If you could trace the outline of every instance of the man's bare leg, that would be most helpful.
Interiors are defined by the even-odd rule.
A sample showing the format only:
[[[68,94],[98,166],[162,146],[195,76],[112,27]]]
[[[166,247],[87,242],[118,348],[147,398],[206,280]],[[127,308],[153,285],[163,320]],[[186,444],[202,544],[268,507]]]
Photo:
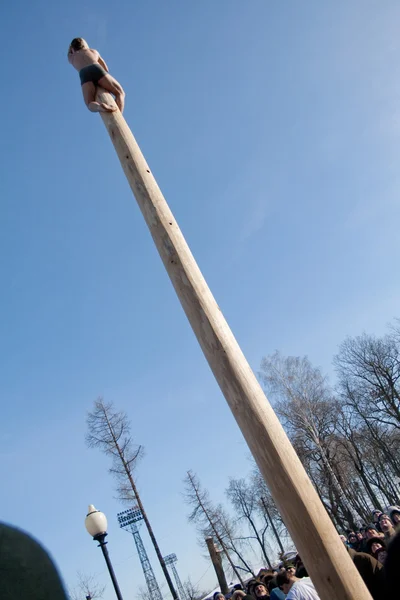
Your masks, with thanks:
[[[95,100],[96,92],[96,86],[91,82],[87,82],[82,85],[82,90],[85,103],[88,108],[91,112],[113,112],[117,110],[117,107],[113,105],[105,103],[100,103]]]
[[[122,87],[117,80],[112,77],[111,75],[107,74],[98,81],[98,85],[105,89],[107,91],[114,95],[116,104],[121,112],[122,113],[124,109],[125,93]]]

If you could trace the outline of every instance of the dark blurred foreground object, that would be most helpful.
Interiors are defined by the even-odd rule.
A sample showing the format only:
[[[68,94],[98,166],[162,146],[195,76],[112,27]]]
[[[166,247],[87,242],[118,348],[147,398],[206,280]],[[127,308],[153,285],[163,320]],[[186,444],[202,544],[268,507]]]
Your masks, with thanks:
[[[26,533],[13,527],[0,523],[0,600],[68,600],[60,577],[52,561],[44,549]]]
[[[387,555],[384,566],[384,569],[386,585],[387,598],[390,599],[398,597],[399,591],[399,581],[400,559],[400,532],[398,532],[389,544]]]

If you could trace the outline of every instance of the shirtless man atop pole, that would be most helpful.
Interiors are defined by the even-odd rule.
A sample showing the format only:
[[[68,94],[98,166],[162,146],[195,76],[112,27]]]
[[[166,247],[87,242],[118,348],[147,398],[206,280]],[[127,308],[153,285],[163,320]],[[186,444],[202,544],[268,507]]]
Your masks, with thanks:
[[[75,69],[79,71],[83,95],[85,103],[91,112],[113,112],[118,109],[114,105],[96,102],[96,97],[97,85],[114,95],[116,103],[122,114],[124,107],[125,93],[122,87],[108,72],[108,67],[96,49],[90,49],[86,41],[81,38],[74,38],[69,46],[68,55],[68,60]]]

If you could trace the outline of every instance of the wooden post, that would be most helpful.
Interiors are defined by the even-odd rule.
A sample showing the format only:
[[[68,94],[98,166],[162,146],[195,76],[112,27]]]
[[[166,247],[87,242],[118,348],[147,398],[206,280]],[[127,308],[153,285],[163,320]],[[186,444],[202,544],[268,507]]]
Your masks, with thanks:
[[[322,600],[372,600],[369,593],[351,560],[288,438],[240,348],[196,263],[171,211],[168,206],[134,137],[121,113],[100,113],[119,158],[122,167],[180,301],[207,360],[270,490],[276,504]],[[98,101],[111,103],[111,96],[100,88],[98,94]],[[202,223],[204,238],[207,234],[207,224]]]
[[[208,548],[211,560],[213,564],[220,588],[223,595],[227,595],[229,592],[228,584],[227,583],[226,578],[222,564],[222,560],[220,555],[217,551],[212,537],[209,537],[205,540]]]

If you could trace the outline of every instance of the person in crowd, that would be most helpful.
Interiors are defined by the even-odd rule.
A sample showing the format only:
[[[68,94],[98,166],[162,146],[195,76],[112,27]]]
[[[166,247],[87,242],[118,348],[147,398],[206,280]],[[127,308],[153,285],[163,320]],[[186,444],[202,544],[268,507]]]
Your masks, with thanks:
[[[265,600],[270,597],[270,595],[264,582],[260,580],[259,580],[254,583],[253,588],[253,593],[255,597],[256,598],[260,600]]]
[[[270,594],[270,600],[283,600],[287,597],[284,593],[278,586],[276,579],[274,579],[270,581],[268,585],[268,589]]]
[[[253,591],[254,584],[255,584],[257,580],[254,578],[253,578],[249,580],[246,585],[247,589],[247,593],[248,595],[252,595]]]
[[[247,594],[252,596],[253,598],[253,600],[256,596],[255,590],[256,586],[260,584],[263,585],[262,581],[255,578],[251,578],[247,583]]]
[[[367,541],[373,538],[380,537],[384,538],[383,537],[383,535],[380,531],[375,524],[368,524],[365,529],[366,537]],[[367,542],[366,546],[369,544]]]
[[[308,573],[301,558],[299,554],[297,554],[294,560],[294,564],[296,565],[296,572],[295,574],[297,578],[301,578],[309,576],[308,575]]]
[[[270,600],[285,600],[286,596],[282,590],[277,586],[270,592]]]
[[[296,575],[296,567],[293,565],[289,564],[286,569],[286,570],[289,574]]]
[[[371,538],[368,542],[367,552],[377,560],[383,565],[386,559],[387,552],[386,551],[386,543],[383,537],[377,537],[375,538]]]
[[[372,519],[378,531],[381,532],[379,521],[379,518],[382,513],[382,511],[375,509],[372,513]]]
[[[346,536],[342,535],[344,534],[340,534],[339,536],[340,538],[344,545],[345,544],[346,546],[347,540]]]
[[[384,578],[383,565],[373,557],[370,554],[357,552],[350,548],[346,548],[349,554],[354,563],[371,595],[374,600],[388,600],[385,594],[385,583]]]
[[[363,535],[363,531],[361,528],[357,533],[356,531],[356,536],[358,541],[361,542],[362,542],[364,538]]]
[[[381,537],[380,538],[379,536],[368,539],[367,546],[367,553],[375,557],[376,552],[381,549],[385,550],[386,548],[386,544],[385,540]]]
[[[256,577],[258,579],[256,580],[261,580],[263,577],[269,573],[269,570],[265,568],[261,568],[263,569],[260,569]]]
[[[394,537],[395,533],[396,533],[392,522],[390,518],[387,514],[383,513],[382,513],[379,518],[379,522],[381,529],[384,535],[385,540],[388,541],[393,537]]]
[[[356,534],[359,543],[358,546],[358,551],[361,552],[366,552],[366,545],[367,539],[365,527],[362,527]]]
[[[394,507],[389,511],[389,515],[394,527],[396,531],[400,530],[400,507]]]
[[[246,596],[245,592],[242,590],[235,590],[231,597],[231,600],[240,600]]]
[[[285,596],[282,591],[278,587],[276,582],[276,578],[277,572],[275,571],[269,571],[264,575],[262,579],[270,595],[270,600],[284,600]]]
[[[360,543],[354,531],[350,531],[347,538],[347,543],[348,547],[354,550],[358,551]]]
[[[215,592],[213,596],[213,600],[225,600],[225,596],[220,592]]]
[[[268,588],[269,584],[271,580],[273,580],[276,575],[276,572],[272,571],[263,572],[265,573],[258,578],[264,583],[268,590]]]
[[[383,548],[379,548],[374,555],[374,557],[377,561],[383,565],[384,565],[387,557],[387,550]]]
[[[277,583],[280,589],[286,594],[286,600],[321,600],[310,578],[306,577],[299,579],[294,575],[288,574],[287,571],[278,573],[277,578]]]

